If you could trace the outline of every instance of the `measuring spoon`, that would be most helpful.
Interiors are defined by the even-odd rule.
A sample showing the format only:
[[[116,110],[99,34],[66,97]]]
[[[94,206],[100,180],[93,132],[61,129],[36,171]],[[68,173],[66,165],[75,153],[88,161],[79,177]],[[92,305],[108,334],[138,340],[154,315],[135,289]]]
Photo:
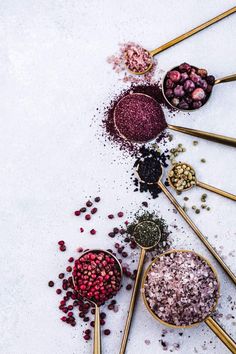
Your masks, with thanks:
[[[173,250],[162,254],[154,259],[146,270],[142,280],[142,286],[141,284],[142,291],[142,295],[144,303],[147,309],[152,316],[162,324],[169,327],[174,328],[190,328],[204,321],[208,326],[225,345],[232,353],[236,354],[236,344],[233,340],[223,329],[213,318],[210,314],[207,317],[202,319],[202,321],[186,326],[180,326],[174,325],[164,321],[158,317],[156,313],[150,307],[146,297],[145,289],[145,285],[147,281],[148,276],[151,271],[154,264],[158,264],[159,259],[164,256],[168,256],[172,253],[188,252],[193,253],[206,262],[211,269],[215,275],[216,279],[218,283],[218,295],[216,296],[215,303],[211,310],[211,314],[213,313],[216,308],[218,302],[219,294],[219,290],[220,286],[218,276],[215,270],[207,259],[192,251],[184,250]]]
[[[171,187],[175,189],[177,191],[185,191],[190,189],[195,186],[198,186],[202,188],[210,191],[230,199],[236,201],[236,195],[229,193],[215,187],[199,181],[196,179],[196,175],[195,171],[192,166],[186,163],[177,163],[169,170],[168,175],[168,181]],[[174,171],[176,169],[180,170],[180,174],[177,176]],[[179,186],[175,186],[174,181],[174,179],[178,179],[175,183],[179,184]],[[191,181],[187,182],[186,181],[187,178],[191,178]],[[187,183],[183,186],[182,182],[184,182],[184,181]],[[186,170],[186,175],[185,173]]]
[[[153,57],[156,55],[180,42],[197,33],[206,28],[217,22],[230,15],[236,12],[236,7],[234,7],[222,13],[208,21],[185,33],[168,42],[161,46],[151,51],[144,50],[149,54],[150,57],[148,61],[148,63],[150,62],[147,67],[144,71],[138,72],[130,70],[128,66],[127,65],[127,69],[133,73],[133,74],[140,75],[144,74],[150,70],[152,68],[153,64]]]
[[[80,291],[76,288],[76,281],[72,272],[72,277],[74,286],[79,295],[85,300],[91,303],[95,308],[95,316],[94,320],[95,324],[94,329],[94,337],[93,350],[93,354],[101,354],[101,340],[100,319],[100,304],[97,304],[97,302],[88,298],[83,296]],[[102,252],[108,255],[114,259],[121,276],[120,285],[121,286],[122,277],[123,273],[121,265],[117,258],[111,253],[108,251],[101,250],[97,249],[93,249],[91,250],[85,251],[77,260],[84,256],[85,254],[90,253],[97,253]]]
[[[131,93],[133,94],[128,94],[119,100],[115,107],[113,115],[114,123],[115,127],[122,138],[137,143],[145,143],[154,139],[163,132],[166,128],[186,134],[204,139],[231,146],[236,147],[236,139],[233,138],[193,129],[167,124],[164,113],[159,103],[151,96],[141,93]],[[136,125],[140,131],[139,138],[137,139],[134,129]],[[120,119],[121,115],[124,119]],[[150,129],[146,130],[148,126]]]
[[[180,108],[177,106],[173,105],[170,99],[166,96],[165,85],[166,81],[168,78],[167,76],[170,71],[174,71],[175,70],[179,71],[179,66],[176,66],[174,67],[168,71],[166,73],[162,81],[162,92],[165,99],[171,107],[180,111],[186,112],[190,112],[195,111],[202,107],[208,102],[210,97],[211,97],[213,89],[214,89],[215,85],[222,83],[233,82],[231,81],[236,81],[236,74],[232,74],[221,78],[215,79],[215,81],[213,81],[211,92],[205,93],[206,97],[204,99],[204,103],[199,102],[202,104],[202,105],[197,108],[187,108],[189,109]],[[188,93],[189,97],[186,98],[186,100],[190,97],[191,99],[191,93]],[[184,82],[183,82],[179,84],[184,86]],[[197,68],[192,66],[192,68],[196,69],[197,71]],[[191,80],[189,77],[185,80]],[[197,88],[198,88],[198,86],[194,87]],[[206,80],[203,78],[202,78],[202,79]],[[182,98],[180,97],[179,97],[180,99]]]
[[[143,175],[142,170],[142,164],[146,163],[143,161],[138,164],[137,168],[137,172],[138,176],[141,181],[142,182],[149,185],[156,185],[162,190],[165,195],[170,201],[174,206],[179,213],[188,224],[198,237],[201,241],[207,248],[209,251],[219,263],[224,270],[228,275],[234,283],[236,286],[236,277],[216,251],[214,247],[212,247],[208,240],[206,238],[193,222],[180,205],[174,197],[165,186],[162,182],[161,180],[163,172],[163,169],[160,163],[159,164],[155,178],[151,180],[147,180]]]
[[[135,305],[138,291],[144,262],[146,251],[153,249],[159,242],[161,238],[161,232],[158,226],[155,222],[151,221],[143,221],[138,223],[135,228],[133,233],[133,237],[136,243],[140,247],[141,251],[137,271],[136,277],[133,289],[129,307],[128,314],[124,331],[121,345],[120,350],[120,354],[124,354],[126,349],[127,342],[131,324]],[[147,228],[150,230],[148,234],[145,230]],[[143,241],[145,236],[145,244]],[[146,232],[146,235],[143,234]]]

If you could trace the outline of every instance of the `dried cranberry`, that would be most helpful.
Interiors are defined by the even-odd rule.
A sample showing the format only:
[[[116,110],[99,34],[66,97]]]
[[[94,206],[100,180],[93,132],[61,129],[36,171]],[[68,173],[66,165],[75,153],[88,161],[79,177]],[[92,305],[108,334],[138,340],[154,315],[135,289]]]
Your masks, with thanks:
[[[54,286],[54,282],[53,281],[49,281],[48,284],[49,287],[53,287]]]

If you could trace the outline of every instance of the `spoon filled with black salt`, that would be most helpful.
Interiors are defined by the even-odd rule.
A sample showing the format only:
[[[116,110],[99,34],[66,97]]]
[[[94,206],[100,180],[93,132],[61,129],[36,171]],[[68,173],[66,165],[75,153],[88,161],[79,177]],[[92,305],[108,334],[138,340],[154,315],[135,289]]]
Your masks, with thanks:
[[[211,245],[207,239],[197,227],[186,213],[174,197],[169,191],[163,183],[161,179],[162,178],[163,170],[162,166],[159,160],[155,158],[151,155],[147,155],[146,157],[140,159],[137,165],[137,173],[139,178],[141,182],[147,185],[151,185],[159,187],[174,206],[179,213],[184,219],[209,251],[215,258],[234,283],[236,285],[236,277],[223,260],[215,250],[213,246]]]
[[[161,233],[160,229],[157,224],[153,221],[146,220],[141,222],[137,224],[134,230],[132,235],[134,240],[141,250],[137,271],[136,277],[131,298],[127,317],[121,345],[120,350],[120,354],[124,354],[126,349],[127,342],[131,324],[135,305],[139,288],[140,288],[140,284],[142,272],[146,251],[150,250],[156,247],[159,242],[160,242],[161,238]]]

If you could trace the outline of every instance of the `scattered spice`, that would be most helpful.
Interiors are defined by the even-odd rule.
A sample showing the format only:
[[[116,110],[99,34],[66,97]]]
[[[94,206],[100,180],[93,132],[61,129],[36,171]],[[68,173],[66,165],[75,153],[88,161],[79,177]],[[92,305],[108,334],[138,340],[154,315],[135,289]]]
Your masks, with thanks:
[[[196,177],[194,169],[189,165],[185,163],[176,163],[168,173],[169,182],[172,187],[178,191],[182,191],[186,189],[188,189],[195,185],[196,185]]]
[[[144,289],[146,298],[149,305],[153,312],[163,321],[176,326],[186,326],[203,321],[214,309],[218,297],[219,285],[215,273],[204,259],[191,251],[183,252],[173,252],[160,256],[152,266],[147,276]]]
[[[54,286],[54,282],[53,281],[49,281],[48,284],[49,287],[53,287]]]
[[[194,66],[190,65],[186,63],[182,63],[182,64],[167,72],[167,74],[164,80],[164,85],[163,85],[166,98],[173,106],[182,110],[194,110],[199,108],[207,102],[210,96],[215,80],[214,76],[208,74],[205,69],[200,69]]]
[[[206,159],[204,158],[202,158],[201,161],[202,163],[206,163]]]

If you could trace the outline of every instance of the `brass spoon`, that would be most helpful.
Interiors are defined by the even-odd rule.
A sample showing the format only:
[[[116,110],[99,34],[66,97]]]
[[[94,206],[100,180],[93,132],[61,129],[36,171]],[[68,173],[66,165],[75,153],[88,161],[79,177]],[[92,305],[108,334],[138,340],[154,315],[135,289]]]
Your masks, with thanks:
[[[189,328],[199,324],[200,322],[191,325],[187,326],[179,326],[167,323],[159,318],[153,311],[150,307],[146,298],[145,291],[145,285],[148,275],[151,270],[152,266],[158,261],[160,257],[165,256],[171,253],[176,252],[189,252],[194,253],[203,260],[207,263],[214,273],[218,282],[218,290],[220,287],[220,285],[217,273],[208,260],[196,253],[192,251],[184,250],[173,250],[164,253],[154,259],[146,270],[142,280],[142,297],[145,305],[150,314],[163,325],[173,328]],[[213,318],[210,314],[204,319],[201,322],[205,322],[208,326],[215,334],[226,346],[232,353],[236,354],[236,344],[233,340],[223,329]],[[219,290],[217,295],[215,304],[211,310],[211,313],[213,313],[217,305],[219,296]]]
[[[236,277],[216,251],[211,245],[204,235],[202,233],[193,222],[180,205],[174,197],[165,186],[162,182],[161,180],[163,172],[163,169],[160,163],[161,173],[161,175],[159,176],[157,181],[153,182],[144,181],[140,175],[140,162],[137,168],[137,172],[138,176],[141,181],[142,182],[151,185],[155,185],[159,186],[159,187],[174,206],[179,213],[188,224],[202,242],[218,262],[231,279],[234,283],[236,286]]]
[[[145,74],[147,72],[152,68],[153,64],[153,57],[156,55],[180,42],[197,33],[206,28],[217,22],[230,15],[236,12],[236,7],[234,7],[222,13],[208,21],[185,33],[168,42],[161,46],[151,51],[146,51],[150,54],[151,63],[147,68],[147,69],[142,72],[135,72],[128,69],[130,71],[134,74],[139,75]]]
[[[78,290],[76,290],[82,298],[94,305],[95,309],[95,316],[94,320],[95,324],[94,329],[94,339],[93,350],[93,354],[101,354],[101,339],[100,320],[100,305],[99,305],[94,301],[83,296],[82,296]],[[86,254],[91,252],[94,253],[102,252],[108,255],[114,259],[119,270],[121,275],[121,281],[123,273],[121,265],[117,258],[111,253],[108,251],[101,250],[97,249],[93,249],[91,250],[85,251],[78,259],[82,257]],[[76,283],[73,275],[72,277],[74,285],[75,287]],[[120,281],[120,285],[121,287],[121,283]]]
[[[231,146],[236,147],[236,140],[235,138],[227,137],[225,136],[198,130],[188,128],[179,126],[171,125],[166,122],[166,127],[162,129],[158,134],[162,133],[165,129],[166,128],[183,133],[189,135],[198,137],[204,139]],[[115,108],[114,111],[113,115],[114,119],[114,124],[120,136],[127,140],[128,140],[125,135],[125,133],[121,133],[119,129],[117,124],[117,120],[118,116],[117,113],[119,106],[129,95],[136,96],[147,96],[150,101],[150,105],[153,105],[153,103],[158,104],[156,100],[150,96],[142,93],[133,93],[127,95],[120,99]],[[145,143],[148,141],[134,141],[132,142],[141,143]],[[133,108],[133,114],[135,115],[136,113]]]
[[[212,90],[211,92],[208,96],[208,98],[202,106],[198,108],[192,109],[182,109],[173,105],[166,96],[164,88],[164,83],[167,77],[168,72],[172,70],[174,70],[177,68],[176,66],[166,72],[162,81],[162,92],[165,99],[170,106],[175,109],[184,112],[190,112],[195,111],[204,106],[209,100],[212,94]],[[218,79],[215,79],[214,85],[212,89],[213,91],[214,86],[221,83],[225,83],[233,81],[236,81],[236,74],[232,74]]]
[[[189,167],[190,171],[194,172],[190,174],[192,174],[192,175],[195,179],[193,184],[192,184],[188,187],[181,189],[182,192],[190,189],[195,186],[198,186],[204,189],[208,190],[217,194],[225,197],[230,199],[234,201],[236,201],[236,195],[234,195],[225,191],[222,190],[215,187],[199,181],[196,178],[195,170],[194,170],[192,166],[186,163],[177,163],[169,170],[168,175],[168,181],[171,187],[175,189],[177,191],[179,191],[181,190],[176,187],[174,185],[171,179],[173,171],[177,166],[186,165],[186,167]]]
[[[137,273],[133,289],[127,318],[120,349],[120,354],[124,354],[126,349],[127,342],[131,324],[133,314],[140,283],[142,273],[143,265],[146,253],[146,251],[153,249],[159,242],[161,238],[161,233],[159,227],[152,221],[142,221],[135,227],[133,235],[134,239],[136,243],[141,249],[141,251],[137,271]],[[147,245],[142,244],[142,240],[143,228],[148,226],[152,228],[150,241]]]

